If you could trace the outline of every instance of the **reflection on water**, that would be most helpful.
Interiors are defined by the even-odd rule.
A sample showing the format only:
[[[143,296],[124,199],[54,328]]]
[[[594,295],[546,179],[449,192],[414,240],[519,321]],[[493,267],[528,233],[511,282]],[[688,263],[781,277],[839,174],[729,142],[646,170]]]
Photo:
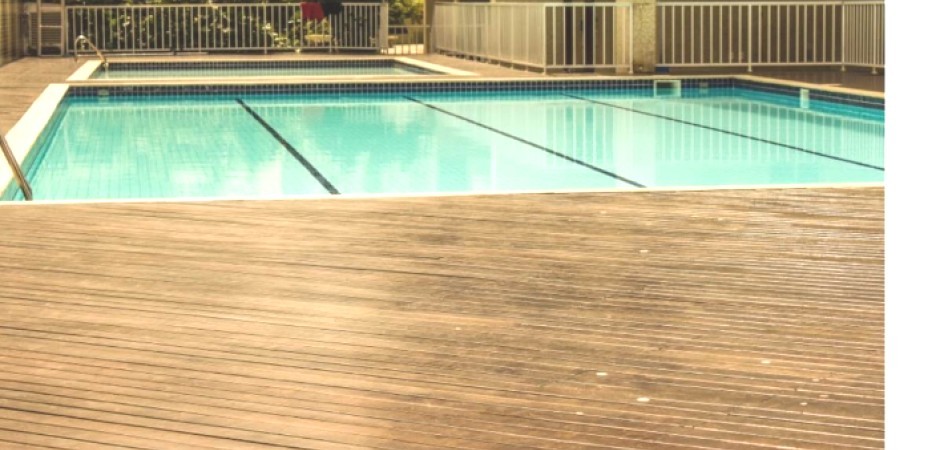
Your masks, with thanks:
[[[367,193],[494,192],[510,191],[627,188],[631,185],[610,177],[605,171],[650,186],[754,184],[882,181],[884,172],[863,165],[883,166],[884,121],[793,107],[747,98],[717,89],[713,95],[696,98],[654,100],[637,93],[586,91],[576,94],[602,105],[557,94],[524,95],[468,94],[411,94],[417,99],[453,114],[446,114],[397,95],[368,95],[244,96],[243,101],[271,128],[344,194]],[[216,97],[71,99],[56,129],[46,135],[44,148],[26,165],[38,199],[304,196],[329,194],[276,137],[231,97]],[[814,152],[862,163],[857,165],[818,156]]]

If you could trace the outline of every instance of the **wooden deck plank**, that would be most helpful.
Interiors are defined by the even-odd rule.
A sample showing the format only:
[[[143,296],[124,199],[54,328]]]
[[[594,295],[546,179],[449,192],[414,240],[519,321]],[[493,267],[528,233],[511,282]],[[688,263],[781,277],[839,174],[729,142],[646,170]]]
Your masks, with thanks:
[[[13,61],[0,67],[0,96],[3,100],[0,104],[0,133],[5,135],[18,121],[50,83],[63,83],[74,71],[78,69],[81,63],[73,61],[69,58],[40,58],[30,57]]]
[[[0,323],[0,445],[60,448],[104,448],[104,444],[137,448],[534,448],[739,449],[762,448],[884,448],[883,188],[778,189],[402,198],[356,200],[2,205]]]

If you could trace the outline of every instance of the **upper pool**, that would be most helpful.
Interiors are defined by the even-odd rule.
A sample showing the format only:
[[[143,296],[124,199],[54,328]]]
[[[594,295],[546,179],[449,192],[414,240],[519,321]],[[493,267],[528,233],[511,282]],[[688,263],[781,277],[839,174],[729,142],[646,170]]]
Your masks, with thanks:
[[[420,66],[397,59],[362,59],[358,60],[302,60],[280,61],[254,61],[250,60],[234,61],[149,62],[110,62],[107,68],[100,66],[90,75],[88,79],[101,80],[156,79],[203,78],[217,79],[222,78],[266,77],[355,76],[406,76],[440,74],[441,72],[427,68],[427,64]]]
[[[178,87],[74,88],[23,163],[37,199],[259,198],[351,194],[481,193],[658,187],[778,185],[883,182],[884,170],[884,109],[880,102],[814,94],[801,100],[798,91],[725,80],[689,80],[680,91],[661,87],[654,93],[649,81],[586,83],[444,84],[426,83],[354,85],[292,87],[191,87],[188,93]],[[14,184],[9,186],[4,199],[22,198]]]

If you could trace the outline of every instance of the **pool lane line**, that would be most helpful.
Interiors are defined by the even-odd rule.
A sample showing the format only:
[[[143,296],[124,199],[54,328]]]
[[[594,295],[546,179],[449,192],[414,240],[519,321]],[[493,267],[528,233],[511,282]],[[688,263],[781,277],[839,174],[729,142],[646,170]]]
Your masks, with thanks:
[[[261,117],[240,99],[234,100],[239,104],[279,142],[301,165],[305,167],[312,176],[316,178],[325,189],[331,194],[338,196],[339,192],[322,173],[318,170],[304,157],[281,135]]]
[[[663,119],[730,135],[744,138],[801,152],[863,167],[883,171],[886,170],[882,167],[819,152],[791,145],[739,133],[696,123],[658,114],[638,110],[631,108],[586,98],[568,94],[562,94],[562,95],[587,102],[644,115]]]
[[[628,179],[609,171],[543,146],[473,120],[405,95],[403,98],[442,113],[459,119],[517,141],[546,152],[571,162],[632,185],[639,188],[645,188],[646,186],[635,181]]]

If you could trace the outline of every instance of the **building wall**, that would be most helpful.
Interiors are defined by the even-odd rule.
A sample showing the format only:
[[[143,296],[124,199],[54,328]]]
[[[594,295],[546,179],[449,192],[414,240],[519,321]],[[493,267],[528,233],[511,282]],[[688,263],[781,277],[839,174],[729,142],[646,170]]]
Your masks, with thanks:
[[[22,46],[20,24],[22,9],[22,0],[0,0],[0,66],[21,56]]]

